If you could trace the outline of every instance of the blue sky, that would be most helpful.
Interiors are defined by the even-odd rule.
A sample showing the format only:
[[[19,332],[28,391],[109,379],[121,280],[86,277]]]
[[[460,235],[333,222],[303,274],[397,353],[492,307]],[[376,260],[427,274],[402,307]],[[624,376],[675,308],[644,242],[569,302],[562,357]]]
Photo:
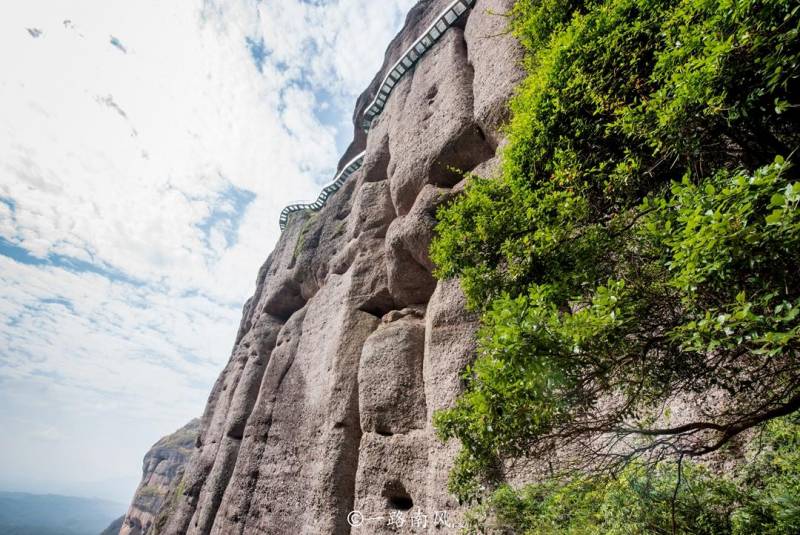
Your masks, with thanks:
[[[355,99],[379,68],[384,50],[414,0],[270,0],[194,0],[186,3],[154,0],[31,0],[7,6],[0,20],[0,180],[0,407],[0,489],[96,496],[127,500],[139,478],[142,456],[153,442],[201,413],[212,383],[228,358],[244,300],[252,293],[258,268],[278,238],[278,213],[290,201],[317,197],[319,185],[328,182],[351,134],[350,118]]]

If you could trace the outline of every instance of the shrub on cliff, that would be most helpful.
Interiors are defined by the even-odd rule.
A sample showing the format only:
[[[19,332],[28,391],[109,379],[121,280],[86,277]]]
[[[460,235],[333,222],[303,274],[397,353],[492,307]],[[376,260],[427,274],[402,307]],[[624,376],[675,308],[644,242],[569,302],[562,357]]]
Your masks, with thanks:
[[[471,532],[506,532],[530,535],[573,534],[590,535],[627,534],[688,533],[707,535],[730,533],[737,535],[770,534],[794,534],[800,531],[800,428],[796,420],[775,420],[768,424],[761,439],[748,454],[749,465],[732,476],[715,474],[705,467],[690,463],[661,462],[654,466],[631,463],[618,476],[580,477],[562,484],[553,481],[527,486],[518,491],[504,485],[488,500],[469,515],[468,524]]]
[[[514,28],[527,49],[528,76],[514,101],[500,180],[473,178],[465,194],[440,212],[439,234],[431,249],[441,277],[459,276],[471,305],[482,312],[478,359],[465,375],[469,387],[454,409],[437,414],[435,422],[443,438],[457,437],[463,445],[451,483],[462,499],[474,499],[507,459],[522,457],[546,459],[556,451],[570,451],[571,469],[613,474],[716,451],[742,433],[800,408],[800,213],[800,182],[788,159],[800,143],[800,39],[800,5],[790,0],[617,0],[577,1],[519,0],[513,13]],[[690,403],[692,410],[673,415],[659,408]]]

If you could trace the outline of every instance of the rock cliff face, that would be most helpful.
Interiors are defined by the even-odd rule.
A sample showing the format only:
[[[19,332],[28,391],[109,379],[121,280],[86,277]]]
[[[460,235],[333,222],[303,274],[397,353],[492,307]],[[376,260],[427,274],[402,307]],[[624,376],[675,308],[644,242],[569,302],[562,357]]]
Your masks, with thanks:
[[[152,532],[160,511],[168,512],[169,498],[174,495],[184,474],[186,465],[193,452],[200,428],[200,419],[195,419],[174,433],[159,440],[145,455],[143,465],[143,477],[135,493],[132,503],[119,528],[114,532],[123,535],[141,535]]]
[[[100,533],[100,535],[117,535],[119,534],[125,519],[126,514],[122,516],[113,521],[107,528]]]
[[[472,357],[475,319],[466,312],[458,281],[435,281],[427,250],[433,233],[436,208],[459,190],[462,175],[453,169],[485,173],[494,167],[508,100],[521,76],[519,45],[505,33],[506,17],[495,14],[510,10],[513,0],[479,0],[462,23],[450,29],[399,83],[368,135],[356,127],[354,141],[342,161],[366,149],[364,165],[320,212],[293,214],[279,242],[259,272],[254,296],[247,302],[231,359],[215,384],[203,416],[197,446],[158,533],[177,534],[327,534],[396,532],[387,522],[394,511],[407,513],[401,531],[441,533],[444,526],[434,526],[434,512],[447,511],[449,524],[458,523],[458,506],[446,491],[447,474],[457,445],[437,442],[430,422],[433,412],[452,403],[461,390],[459,374]],[[383,69],[357,103],[353,125],[360,125],[361,115],[388,68],[451,0],[420,1],[409,14],[403,31],[390,43]],[[363,515],[363,525],[351,528],[347,514],[356,509]],[[427,527],[411,526],[411,512],[426,515]]]

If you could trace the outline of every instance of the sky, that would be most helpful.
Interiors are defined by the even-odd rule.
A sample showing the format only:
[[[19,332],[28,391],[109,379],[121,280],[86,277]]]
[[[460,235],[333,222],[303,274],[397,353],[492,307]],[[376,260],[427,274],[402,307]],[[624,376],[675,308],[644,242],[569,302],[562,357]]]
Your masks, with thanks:
[[[351,115],[355,101],[380,66],[386,46],[416,0],[27,0],[0,0],[0,489],[129,500],[141,474],[142,457],[156,440],[201,414],[212,385],[230,355],[244,301],[254,292],[256,272],[278,239],[278,212],[292,201],[315,198],[321,185],[329,182],[352,135]]]

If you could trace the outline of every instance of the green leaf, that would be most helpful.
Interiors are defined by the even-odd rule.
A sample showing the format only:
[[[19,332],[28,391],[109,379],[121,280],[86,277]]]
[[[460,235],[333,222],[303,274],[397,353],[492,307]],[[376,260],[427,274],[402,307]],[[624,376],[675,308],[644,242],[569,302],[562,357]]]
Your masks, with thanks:
[[[781,223],[783,218],[783,211],[779,209],[776,209],[768,215],[765,219],[768,225],[776,225]]]

